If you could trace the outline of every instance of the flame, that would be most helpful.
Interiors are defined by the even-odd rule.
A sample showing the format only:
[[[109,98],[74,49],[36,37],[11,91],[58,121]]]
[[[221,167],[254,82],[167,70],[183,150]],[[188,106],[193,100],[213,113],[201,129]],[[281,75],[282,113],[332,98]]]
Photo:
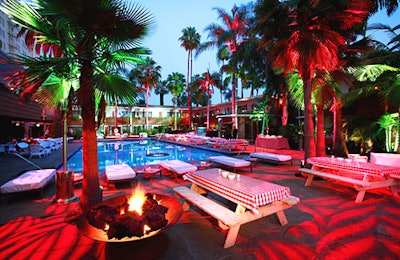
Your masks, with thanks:
[[[151,232],[151,229],[146,223],[143,228],[144,228],[144,232],[143,233],[145,234],[149,232],[150,230]]]
[[[109,224],[106,223],[104,229],[105,231],[109,230],[110,227]]]
[[[143,189],[138,186],[128,201],[129,206],[128,210],[131,211],[135,211],[140,215],[142,215],[142,207],[144,203],[146,200],[145,192],[144,189]]]

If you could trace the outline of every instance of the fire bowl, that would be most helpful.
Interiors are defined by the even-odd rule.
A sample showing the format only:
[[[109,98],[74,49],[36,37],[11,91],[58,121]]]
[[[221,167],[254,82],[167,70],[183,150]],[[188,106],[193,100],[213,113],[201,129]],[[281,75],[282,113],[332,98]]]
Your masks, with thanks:
[[[157,230],[152,231],[140,237],[125,237],[121,239],[113,238],[109,239],[106,231],[97,228],[89,224],[87,217],[88,210],[83,213],[77,220],[77,226],[81,233],[94,240],[108,242],[127,242],[131,241],[140,240],[151,237],[160,233],[170,226],[174,224],[179,220],[182,215],[183,209],[181,204],[178,200],[171,196],[159,194],[152,194],[159,203],[159,204],[168,208],[168,210],[165,217],[168,222],[165,226]],[[95,206],[106,205],[112,205],[125,198],[128,198],[132,195],[127,195],[125,196],[120,196],[103,201]]]

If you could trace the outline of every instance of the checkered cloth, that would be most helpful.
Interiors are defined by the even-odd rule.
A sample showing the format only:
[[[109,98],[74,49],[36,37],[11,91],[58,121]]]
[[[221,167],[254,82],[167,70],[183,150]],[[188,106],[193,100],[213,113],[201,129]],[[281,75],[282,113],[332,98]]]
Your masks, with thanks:
[[[290,188],[252,178],[245,176],[240,176],[240,180],[234,179],[233,181],[218,174],[218,169],[214,168],[205,170],[189,173],[184,176],[185,179],[194,183],[211,192],[213,192],[229,200],[239,204],[251,210],[257,211],[258,207],[271,203],[275,201],[279,201],[289,196],[290,196]]]
[[[341,171],[347,171],[358,172],[361,174],[366,174],[377,177],[385,177],[391,175],[395,175],[400,177],[400,167],[389,166],[376,164],[367,162],[361,162],[348,159],[339,158],[319,157],[308,158],[307,162],[317,167],[324,168]]]

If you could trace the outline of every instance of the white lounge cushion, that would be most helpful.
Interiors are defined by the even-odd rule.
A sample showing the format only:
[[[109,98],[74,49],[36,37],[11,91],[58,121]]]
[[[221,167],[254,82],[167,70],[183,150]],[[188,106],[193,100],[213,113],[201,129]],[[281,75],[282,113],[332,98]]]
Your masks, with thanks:
[[[282,162],[291,161],[292,159],[293,158],[289,155],[276,154],[264,152],[253,152],[255,153],[250,153],[250,157],[258,158],[261,159],[277,161]]]
[[[41,189],[45,187],[54,177],[57,169],[42,169],[40,170],[34,170],[28,171],[14,179],[9,181],[1,186],[0,193],[10,193],[26,191],[33,190]]]
[[[130,180],[135,178],[136,177],[136,173],[135,172],[129,165],[125,164],[120,164],[118,165],[107,165],[105,169],[105,173],[107,181],[117,181]]]
[[[250,166],[251,163],[252,162],[241,159],[239,159],[227,156],[213,156],[209,157],[209,160],[213,162],[225,165],[236,168],[237,167],[243,167]]]
[[[177,174],[183,174],[196,171],[197,169],[197,167],[196,166],[186,162],[184,162],[180,160],[166,160],[168,161],[163,161],[158,164],[162,167]]]

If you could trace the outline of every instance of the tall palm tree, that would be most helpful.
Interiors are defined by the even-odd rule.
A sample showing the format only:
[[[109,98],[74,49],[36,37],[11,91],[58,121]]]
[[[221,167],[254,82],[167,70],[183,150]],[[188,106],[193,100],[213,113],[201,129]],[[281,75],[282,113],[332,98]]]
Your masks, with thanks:
[[[195,27],[188,27],[182,30],[183,35],[178,39],[181,41],[181,46],[184,47],[188,54],[187,74],[186,87],[188,93],[187,98],[188,109],[189,119],[189,129],[193,128],[192,127],[192,123],[191,122],[192,118],[191,107],[191,94],[189,86],[192,79],[193,52],[193,50],[194,50],[199,46],[201,37],[199,33],[197,33]]]
[[[365,21],[373,3],[367,0],[338,1],[334,3],[330,1],[295,1],[281,2],[277,0],[266,0],[261,2],[257,9],[259,21],[265,25],[260,27],[262,34],[264,47],[272,46],[271,57],[275,69],[285,74],[297,72],[303,80],[304,96],[304,115],[305,159],[316,155],[316,148],[315,144],[311,95],[312,91],[312,81],[316,71],[321,70],[331,71],[337,67],[339,61],[338,50],[347,44],[346,38],[341,33],[346,30],[350,30],[356,25]]]
[[[237,105],[236,101],[237,93],[237,77],[236,79],[237,68],[239,60],[237,51],[239,45],[240,45],[247,40],[248,21],[246,15],[246,9],[234,6],[230,13],[220,8],[214,8],[217,10],[219,17],[224,23],[223,25],[213,23],[206,27],[205,31],[208,31],[210,40],[200,44],[196,54],[197,55],[207,49],[214,47],[218,47],[218,53],[225,49],[229,51],[229,62],[232,67],[232,98],[231,102],[232,120],[233,124],[237,127]]]
[[[146,110],[146,117],[145,121],[146,131],[148,130],[148,102],[150,93],[150,89],[156,86],[159,82],[161,78],[161,66],[157,65],[155,61],[151,58],[147,56],[143,63],[137,65],[136,68],[132,69],[129,76],[129,79],[134,82],[145,92]]]
[[[213,90],[214,86],[219,88],[221,90],[222,86],[220,79],[220,74],[218,73],[214,73],[210,74],[208,70],[207,72],[202,75],[203,76],[198,78],[193,82],[195,86],[197,86],[201,91],[207,95],[207,115],[206,119],[207,127],[206,129],[209,130],[210,118],[209,119],[210,111],[210,103],[211,95],[212,95],[214,91]]]
[[[177,99],[182,92],[183,92],[185,84],[185,78],[183,74],[176,72],[171,73],[173,74],[168,75],[166,82],[167,84],[166,86],[173,95],[174,111],[174,130],[178,129],[177,128]]]
[[[102,200],[99,183],[95,110],[95,61],[105,54],[105,50],[112,50],[112,57],[119,60],[119,64],[126,62],[136,63],[140,59],[137,55],[141,40],[146,34],[153,22],[152,16],[139,6],[130,6],[119,0],[89,0],[85,1],[63,0],[40,0],[32,2],[6,0],[3,4],[3,10],[20,26],[27,29],[35,35],[36,43],[40,47],[42,43],[50,43],[55,46],[54,51],[63,52],[63,58],[76,61],[79,66],[79,87],[77,91],[77,101],[80,106],[83,125],[82,133],[83,167],[82,195],[80,201],[81,210],[98,203]],[[36,85],[29,89],[33,92],[40,86]],[[141,50],[142,54],[148,53]],[[107,78],[112,81],[112,76]],[[136,55],[130,55],[133,51]],[[55,61],[61,60],[55,57]]]

